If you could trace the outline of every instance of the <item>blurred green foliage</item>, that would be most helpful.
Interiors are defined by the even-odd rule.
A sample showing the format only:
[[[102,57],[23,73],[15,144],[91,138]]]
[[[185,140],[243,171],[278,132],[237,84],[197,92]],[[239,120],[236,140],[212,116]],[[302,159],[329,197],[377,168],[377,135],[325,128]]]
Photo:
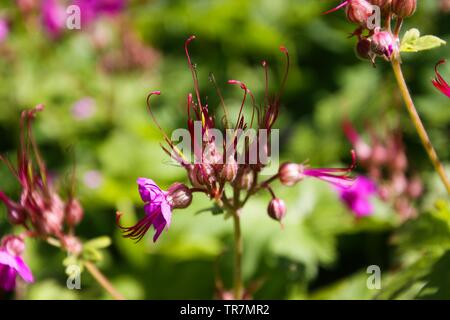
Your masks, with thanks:
[[[346,114],[362,132],[367,121],[377,124],[382,115],[400,115],[411,167],[426,181],[426,194],[416,205],[420,213],[418,218],[401,225],[394,211],[386,204],[377,201],[375,216],[356,222],[330,187],[318,181],[305,181],[290,189],[276,185],[276,194],[287,201],[288,211],[283,230],[265,214],[269,195],[261,194],[250,201],[243,213],[244,253],[244,276],[247,284],[262,280],[254,298],[289,299],[450,298],[450,212],[446,202],[434,203],[446,196],[403,109],[388,65],[380,61],[375,69],[368,63],[357,60],[353,52],[354,39],[346,39],[352,29],[341,12],[326,16],[320,14],[335,3],[331,1],[295,0],[131,1],[125,13],[127,24],[147,46],[160,53],[151,67],[118,72],[106,72],[98,65],[104,52],[94,49],[89,32],[71,31],[57,41],[50,41],[41,30],[27,28],[13,5],[2,2],[0,10],[13,18],[11,33],[6,43],[9,53],[0,56],[0,151],[13,157],[18,141],[19,111],[42,102],[47,108],[36,120],[36,135],[49,168],[64,181],[76,161],[78,193],[87,214],[76,232],[84,239],[110,235],[114,242],[106,253],[100,268],[126,297],[132,299],[213,298],[214,280],[218,271],[227,286],[231,286],[232,266],[232,223],[221,216],[195,212],[211,206],[207,199],[198,194],[189,209],[175,211],[171,228],[155,245],[149,238],[138,244],[122,238],[115,224],[115,210],[124,212],[122,224],[133,224],[143,213],[135,181],[140,176],[150,177],[164,187],[186,179],[182,169],[168,165],[166,156],[159,147],[162,137],[146,111],[145,98],[149,91],[161,89],[162,95],[154,100],[157,117],[168,132],[185,124],[184,104],[187,93],[193,90],[183,48],[184,40],[193,33],[198,37],[191,47],[191,54],[198,69],[201,90],[213,110],[219,110],[217,96],[207,76],[212,71],[232,112],[239,107],[241,91],[225,84],[227,79],[238,79],[246,83],[259,99],[263,98],[264,80],[260,60],[268,60],[271,71],[271,91],[277,90],[283,68],[283,57],[277,48],[283,43],[289,50],[293,63],[278,125],[281,130],[282,159],[299,162],[307,159],[315,166],[330,166],[348,162],[349,145],[341,130],[341,121]],[[404,55],[405,73],[433,142],[444,163],[450,163],[449,135],[450,111],[448,99],[437,92],[431,84],[435,62],[450,55],[447,46],[431,51]],[[38,281],[26,290],[25,297],[32,299],[76,299],[109,298],[87,273],[83,274],[81,291],[69,291],[65,286],[64,255],[45,244],[29,240],[26,257]],[[417,14],[406,22],[406,30],[416,26],[424,34],[434,34],[450,42],[449,15],[439,11],[438,1],[420,1]],[[85,96],[95,100],[95,115],[85,120],[74,119],[71,110],[73,104]],[[368,290],[366,268],[370,265],[380,265],[382,272],[382,290]],[[117,47],[122,24],[110,19],[99,22]],[[0,166],[0,188],[17,195],[17,186],[5,167]],[[0,210],[0,231],[2,235],[10,231],[3,206]],[[92,171],[100,173],[98,185],[93,188],[86,181]],[[440,69],[450,79],[450,63]]]

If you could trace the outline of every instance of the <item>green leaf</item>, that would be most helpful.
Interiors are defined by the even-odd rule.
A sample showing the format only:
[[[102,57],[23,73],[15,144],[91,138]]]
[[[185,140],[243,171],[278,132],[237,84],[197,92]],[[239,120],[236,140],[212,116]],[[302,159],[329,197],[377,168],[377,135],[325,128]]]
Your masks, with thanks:
[[[87,248],[101,249],[106,248],[111,245],[111,239],[107,236],[102,236],[90,240],[85,243],[84,246],[85,250]]]
[[[432,49],[446,44],[445,41],[435,36],[431,35],[420,36],[420,31],[414,28],[407,31],[404,36],[401,43],[400,52],[415,52]]]

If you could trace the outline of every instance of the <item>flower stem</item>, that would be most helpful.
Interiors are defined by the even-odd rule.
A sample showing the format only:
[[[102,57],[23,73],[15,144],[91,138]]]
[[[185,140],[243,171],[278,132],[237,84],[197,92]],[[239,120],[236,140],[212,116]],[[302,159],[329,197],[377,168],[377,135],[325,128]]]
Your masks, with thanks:
[[[94,264],[88,261],[87,260],[84,264],[86,268],[99,284],[116,300],[125,300],[125,298],[121,293],[116,290],[110,282],[100,271]]]
[[[420,117],[416,109],[408,88],[402,72],[401,65],[399,58],[394,58],[392,61],[392,67],[400,90],[407,109],[418,134],[425,149],[436,171],[439,175],[448,193],[450,194],[450,182],[447,176],[443,166],[439,159],[437,154],[421,121]]]
[[[233,210],[232,215],[233,213],[234,227],[234,248],[235,252],[234,271],[234,295],[235,299],[242,299],[243,293],[242,272],[241,259],[242,261],[243,246],[241,230],[240,222],[240,218],[237,210]]]

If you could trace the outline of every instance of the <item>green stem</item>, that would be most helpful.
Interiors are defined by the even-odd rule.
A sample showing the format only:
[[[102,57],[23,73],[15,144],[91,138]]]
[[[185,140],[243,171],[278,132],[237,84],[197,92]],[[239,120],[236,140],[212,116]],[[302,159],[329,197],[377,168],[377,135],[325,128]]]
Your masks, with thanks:
[[[235,299],[242,299],[243,295],[242,269],[242,263],[243,244],[241,231],[240,220],[238,210],[233,210],[232,212],[234,223],[234,248],[235,252],[234,269],[234,295]]]
[[[409,91],[405,80],[403,74],[401,67],[400,58],[394,58],[392,61],[392,67],[401,93],[407,109],[418,134],[423,145],[435,169],[442,181],[447,191],[450,195],[450,182],[434,148],[424,127],[415,106]]]
[[[100,285],[116,300],[125,300],[124,296],[114,288],[114,287],[110,282],[100,271],[94,264],[88,261],[87,260],[84,264],[86,268],[89,272]]]

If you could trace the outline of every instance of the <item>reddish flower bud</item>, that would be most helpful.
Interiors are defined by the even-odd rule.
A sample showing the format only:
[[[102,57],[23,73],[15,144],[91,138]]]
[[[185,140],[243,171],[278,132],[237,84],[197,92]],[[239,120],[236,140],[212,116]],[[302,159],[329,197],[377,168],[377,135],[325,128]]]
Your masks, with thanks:
[[[281,221],[284,217],[287,211],[286,206],[283,200],[278,198],[273,198],[270,202],[268,208],[268,213],[271,218],[278,221]]]
[[[167,192],[167,196],[166,199],[170,206],[174,208],[185,208],[187,207],[191,204],[192,200],[192,193],[190,189],[185,184],[179,183],[173,183],[169,188]]]
[[[2,247],[6,248],[7,252],[11,254],[11,255],[18,256],[22,255],[23,252],[25,248],[25,244],[22,238],[18,236],[10,235],[3,237],[1,244]]]
[[[69,253],[71,253],[77,255],[81,253],[83,248],[81,241],[76,237],[75,236],[67,235],[63,237],[63,239],[65,247]]]
[[[372,51],[371,46],[371,41],[372,40],[363,38],[358,41],[356,46],[355,51],[357,57],[363,60],[368,60],[372,61],[373,64],[375,59],[375,55]]]
[[[237,180],[236,178],[236,185],[239,189],[248,190],[252,187],[254,179],[254,172],[249,169],[245,169],[239,176]]]
[[[226,163],[221,166],[220,173],[220,178],[225,181],[229,182],[233,182],[235,179],[237,175],[238,169],[238,165],[234,158],[235,157],[231,157],[227,159]]]
[[[384,31],[376,30],[374,34],[371,39],[371,50],[376,54],[384,57],[389,60],[390,60],[395,51],[397,46],[394,38],[390,32]]]
[[[82,207],[78,200],[74,199],[71,199],[66,205],[65,211],[66,213],[66,221],[69,226],[74,226],[80,223],[84,215],[84,212]]]
[[[373,8],[371,4],[365,0],[351,0],[346,7],[346,14],[347,18],[350,22],[366,27],[368,19],[372,16],[373,12]]]
[[[15,225],[19,225],[24,223],[26,219],[26,213],[22,210],[8,210],[7,216],[10,223]]]
[[[415,0],[392,0],[392,12],[393,12],[400,18],[406,18],[411,16],[415,13],[417,6],[417,1]]]
[[[303,179],[304,177],[303,170],[303,166],[295,163],[285,163],[280,166],[278,174],[279,174],[279,178],[282,184],[286,186],[292,186]]]
[[[387,11],[390,9],[391,4],[391,0],[369,0],[369,2],[373,5],[374,5],[378,6],[381,10],[386,12]]]

